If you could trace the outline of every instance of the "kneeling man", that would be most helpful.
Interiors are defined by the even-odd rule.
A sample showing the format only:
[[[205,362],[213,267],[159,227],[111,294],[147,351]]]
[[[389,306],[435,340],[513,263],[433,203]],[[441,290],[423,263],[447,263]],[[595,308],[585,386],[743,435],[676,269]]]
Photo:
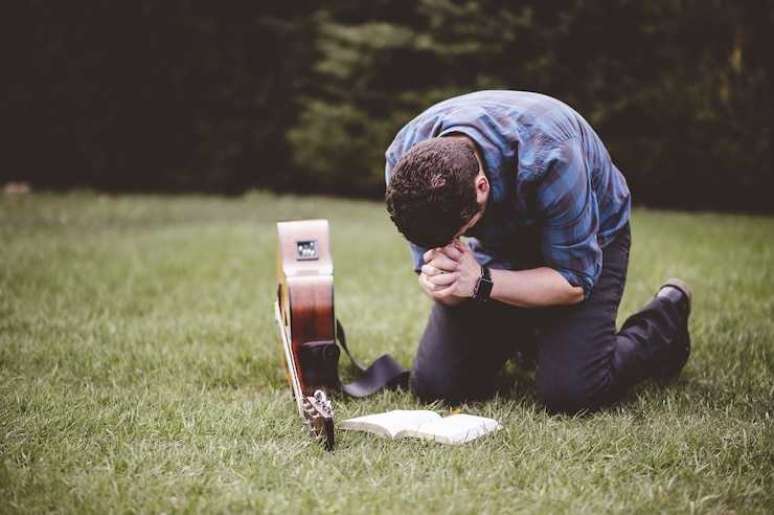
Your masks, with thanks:
[[[536,363],[537,391],[550,411],[571,413],[594,409],[618,399],[630,386],[646,378],[669,378],[679,373],[691,352],[687,325],[692,295],[686,284],[676,278],[666,282],[644,309],[630,317],[618,332],[614,325],[626,278],[630,243],[630,191],[597,134],[577,112],[556,99],[535,93],[511,91],[481,91],[446,100],[427,109],[401,129],[386,152],[387,208],[395,225],[409,242],[421,287],[435,301],[414,362],[410,387],[420,399],[456,402],[486,398],[495,392],[494,378],[507,359],[518,353]]]

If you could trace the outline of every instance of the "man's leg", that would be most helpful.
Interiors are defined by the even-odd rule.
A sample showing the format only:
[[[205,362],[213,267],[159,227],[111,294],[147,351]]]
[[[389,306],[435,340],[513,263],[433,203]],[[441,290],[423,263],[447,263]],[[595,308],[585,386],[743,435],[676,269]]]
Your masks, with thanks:
[[[514,351],[514,341],[518,340],[524,318],[520,310],[495,302],[483,304],[467,301],[460,305],[451,307],[435,302],[416,355],[411,376],[411,389],[422,401],[443,400],[452,403],[486,398],[494,395],[496,375]]]
[[[671,366],[671,373],[677,373],[684,363],[678,355],[688,340],[687,324],[688,314],[677,298],[655,297],[645,308],[628,319],[620,331],[616,334],[615,321],[626,278],[630,241],[628,226],[604,249],[603,271],[589,298],[575,306],[546,310],[540,314],[542,320],[537,338],[538,354],[537,389],[550,411],[572,413],[584,410],[592,410],[617,399],[631,386],[642,379],[663,374]]]

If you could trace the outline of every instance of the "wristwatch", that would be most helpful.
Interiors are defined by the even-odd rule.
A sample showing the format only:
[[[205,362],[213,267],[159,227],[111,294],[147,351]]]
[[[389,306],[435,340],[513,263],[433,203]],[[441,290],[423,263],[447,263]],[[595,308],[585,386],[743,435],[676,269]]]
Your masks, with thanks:
[[[481,274],[475,287],[473,295],[473,299],[477,302],[484,303],[489,300],[493,286],[490,270],[487,266],[481,266]]]

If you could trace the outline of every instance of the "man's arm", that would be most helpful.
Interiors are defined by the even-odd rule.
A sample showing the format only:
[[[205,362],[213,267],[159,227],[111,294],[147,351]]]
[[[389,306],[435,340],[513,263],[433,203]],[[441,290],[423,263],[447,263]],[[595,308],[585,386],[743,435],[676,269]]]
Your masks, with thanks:
[[[583,288],[570,285],[562,274],[547,266],[523,271],[491,270],[492,279],[494,284],[490,297],[495,300],[519,307],[539,307],[576,304],[584,299]],[[448,305],[452,305],[472,297],[481,273],[481,268],[470,249],[462,242],[456,242],[441,249],[429,250],[424,256],[426,263],[422,268],[420,276],[420,283],[425,290],[434,300]]]
[[[538,307],[576,304],[589,296],[602,268],[602,252],[597,242],[598,222],[598,207],[591,186],[585,158],[577,142],[571,139],[553,148],[545,163],[545,172],[536,190],[536,207],[541,219],[542,251],[546,266],[520,271],[492,270],[493,289],[490,296],[496,300],[519,307]],[[424,254],[427,269],[421,271],[434,279],[430,282],[449,281],[433,273],[442,271],[454,273],[456,280],[443,289],[433,292],[434,298],[471,297],[481,272],[478,264],[469,248],[460,242],[442,248],[440,252],[447,260],[440,257],[433,251]]]
[[[560,273],[550,267],[541,267],[522,271],[491,270],[493,286],[490,297],[501,302],[520,307],[538,307],[577,304],[585,298],[583,288],[570,285]]]
[[[546,265],[562,276],[570,286],[582,288],[584,299],[589,296],[601,272],[602,266],[602,251],[598,243],[599,215],[597,201],[592,186],[586,158],[576,139],[570,139],[552,149],[546,162],[546,170],[536,190],[536,208],[541,220],[542,252]]]

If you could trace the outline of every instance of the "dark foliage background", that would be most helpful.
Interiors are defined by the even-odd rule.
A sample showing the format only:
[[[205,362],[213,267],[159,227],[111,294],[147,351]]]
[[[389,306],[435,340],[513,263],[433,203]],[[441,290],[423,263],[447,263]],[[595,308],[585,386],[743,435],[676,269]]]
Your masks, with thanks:
[[[383,151],[400,126],[430,104],[449,96],[483,88],[527,89],[553,95],[572,105],[596,127],[632,186],[636,201],[654,206],[774,211],[770,197],[774,176],[772,119],[774,2],[706,0],[506,1],[399,0],[299,2],[99,1],[60,2],[31,0],[6,5],[0,26],[0,55],[5,73],[0,85],[0,180],[25,180],[40,188],[93,187],[108,190],[239,192],[252,187],[371,196],[383,194]]]

